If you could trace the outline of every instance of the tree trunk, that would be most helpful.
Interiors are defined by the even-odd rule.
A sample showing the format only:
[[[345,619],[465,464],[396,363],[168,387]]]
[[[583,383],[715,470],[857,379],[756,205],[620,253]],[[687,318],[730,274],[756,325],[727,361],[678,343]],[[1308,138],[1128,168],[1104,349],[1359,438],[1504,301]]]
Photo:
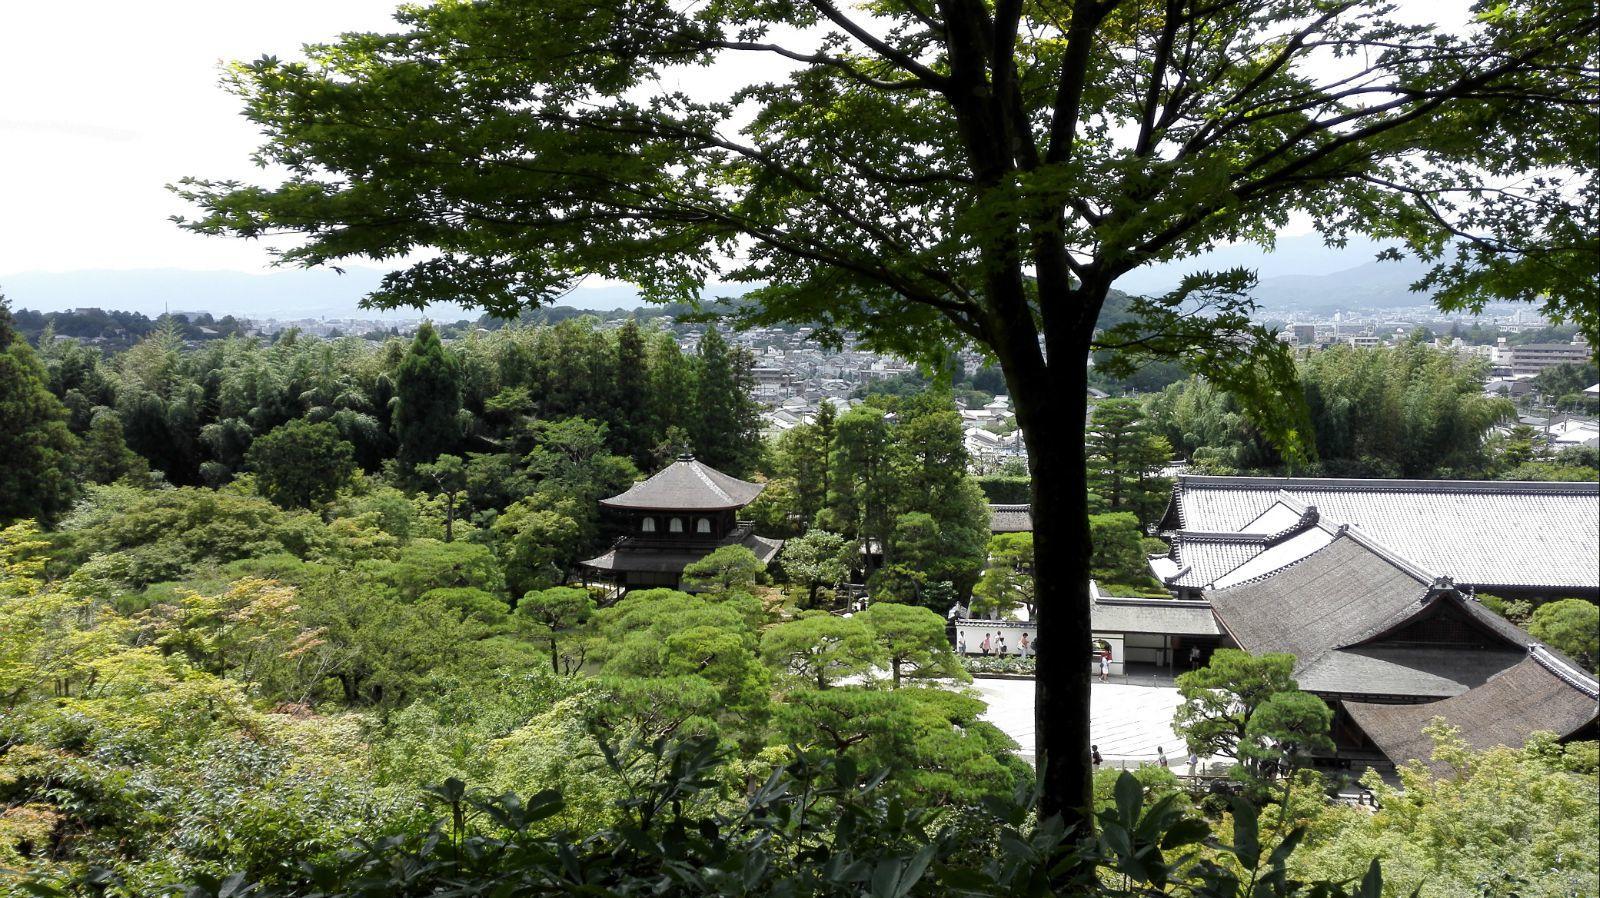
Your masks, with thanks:
[[[1085,835],[1092,824],[1092,766],[1090,762],[1090,681],[1088,655],[1092,640],[1088,583],[1092,550],[1089,533],[1084,429],[1087,410],[1086,352],[1061,357],[1059,353],[1042,372],[1007,372],[1020,426],[1028,448],[1033,491],[1033,529],[1035,545],[1036,669],[1035,723],[1037,764],[1041,787],[1040,816],[1058,815]]]

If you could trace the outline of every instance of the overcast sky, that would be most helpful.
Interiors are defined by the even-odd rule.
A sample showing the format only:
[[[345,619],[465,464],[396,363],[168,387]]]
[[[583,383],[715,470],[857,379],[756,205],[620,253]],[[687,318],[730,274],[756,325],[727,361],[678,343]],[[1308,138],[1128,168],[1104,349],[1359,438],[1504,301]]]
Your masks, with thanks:
[[[219,87],[219,67],[223,61],[273,54],[291,57],[302,43],[326,39],[348,30],[388,30],[396,0],[149,0],[77,0],[73,2],[0,0],[0,276],[21,271],[145,268],[263,271],[268,258],[261,245],[231,238],[206,238],[180,231],[166,219],[186,209],[164,186],[186,175],[248,179],[259,177],[248,156],[260,141],[252,126],[240,116],[238,101]]]

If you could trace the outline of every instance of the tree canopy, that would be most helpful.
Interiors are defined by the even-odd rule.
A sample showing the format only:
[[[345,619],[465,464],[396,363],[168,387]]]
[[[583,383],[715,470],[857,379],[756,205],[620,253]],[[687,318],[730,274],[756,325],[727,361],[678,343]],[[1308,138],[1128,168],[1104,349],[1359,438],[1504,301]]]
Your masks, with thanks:
[[[711,279],[759,282],[747,321],[811,321],[825,334],[854,329],[875,346],[934,361],[956,343],[981,343],[1003,371],[1033,463],[1040,592],[1061,596],[1038,621],[1046,645],[1081,646],[1089,637],[1083,433],[1088,352],[1110,349],[1109,372],[1173,355],[1264,409],[1258,426],[1292,453],[1309,454],[1307,417],[1295,396],[1288,350],[1247,318],[1249,271],[1195,272],[1168,296],[1133,298],[1128,322],[1097,334],[1098,315],[1115,280],[1143,264],[1189,257],[1221,241],[1270,241],[1297,214],[1333,241],[1364,232],[1438,264],[1426,280],[1442,304],[1460,309],[1498,297],[1537,302],[1554,317],[1575,317],[1599,344],[1594,109],[1589,98],[1600,18],[1591,7],[1557,0],[1481,3],[1462,27],[1399,21],[1379,0],[1155,4],[1082,0],[1061,8],[1016,2],[882,3],[849,10],[825,0],[791,4],[504,1],[405,7],[395,34],[362,33],[308,49],[305,63],[269,57],[233,67],[231,83],[266,138],[257,158],[285,174],[276,186],[189,180],[179,190],[201,209],[191,229],[253,237],[298,234],[281,256],[294,265],[336,264],[348,258],[417,259],[387,276],[371,300],[382,307],[464,300],[507,313],[557,297],[590,274],[629,280],[654,299],[694,299]],[[1038,715],[1045,812],[1076,815],[1089,806],[1088,681],[1077,656],[1040,654]],[[666,71],[756,57],[775,61],[777,76],[721,79],[709,98],[674,89]]]

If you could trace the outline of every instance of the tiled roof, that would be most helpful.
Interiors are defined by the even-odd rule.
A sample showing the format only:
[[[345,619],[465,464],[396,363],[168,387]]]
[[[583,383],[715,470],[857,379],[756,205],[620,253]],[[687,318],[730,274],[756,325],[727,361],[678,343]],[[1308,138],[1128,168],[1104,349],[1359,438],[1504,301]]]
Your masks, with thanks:
[[[600,556],[580,562],[582,566],[601,571],[637,573],[681,573],[685,567],[705,557],[711,551],[710,547],[699,550],[634,550],[623,547],[613,549]],[[783,545],[783,541],[765,538],[751,534],[734,543],[750,549],[763,564],[770,563]]]
[[[1177,635],[1186,636],[1216,636],[1219,631],[1209,603],[1202,601],[1107,597],[1096,594],[1091,609],[1092,628],[1099,632],[1110,632]]]
[[[990,504],[991,533],[1031,532],[1033,528],[1030,504]]]
[[[1294,654],[1305,667],[1331,650],[1352,644],[1425,596],[1432,579],[1405,563],[1384,554],[1365,541],[1345,532],[1322,549],[1271,576],[1229,588],[1213,590],[1207,596],[1229,633],[1241,647],[1253,653],[1284,652]]]
[[[1465,651],[1449,647],[1379,646],[1331,651],[1296,674],[1299,688],[1329,694],[1404,696],[1437,699],[1458,695],[1484,683],[1491,677],[1517,663],[1525,654],[1517,650]]]
[[[1162,525],[1165,529],[1214,533],[1243,530],[1287,495],[1305,506],[1314,506],[1324,523],[1354,525],[1404,556],[1478,587],[1600,590],[1600,483],[1435,481],[1202,476],[1180,475],[1175,483],[1173,503]]]
[[[1393,763],[1431,758],[1432,742],[1421,730],[1438,716],[1460,729],[1462,738],[1473,748],[1481,750],[1497,746],[1521,747],[1530,733],[1541,730],[1554,732],[1562,738],[1574,736],[1593,738],[1597,715],[1597,681],[1561,658],[1539,647],[1532,647],[1524,659],[1468,692],[1436,702],[1402,705],[1349,702],[1343,704],[1353,720]]]
[[[764,484],[743,481],[709,467],[691,457],[681,457],[678,461],[646,480],[635,484],[621,494],[600,501],[604,507],[643,510],[724,510],[740,508],[750,503],[764,488]]]

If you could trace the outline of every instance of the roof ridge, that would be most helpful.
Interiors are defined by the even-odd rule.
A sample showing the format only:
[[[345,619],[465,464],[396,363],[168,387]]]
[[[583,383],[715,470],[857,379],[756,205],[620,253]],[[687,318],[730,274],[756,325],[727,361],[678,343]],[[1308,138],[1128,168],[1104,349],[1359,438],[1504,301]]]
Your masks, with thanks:
[[[1566,494],[1579,495],[1600,494],[1600,481],[1488,481],[1429,479],[1371,478],[1324,478],[1281,476],[1249,476],[1180,474],[1175,477],[1175,489],[1199,487],[1270,488],[1275,487],[1282,493],[1298,487],[1349,491],[1506,493],[1511,494]]]
[[[1412,561],[1378,540],[1355,525],[1341,523],[1335,541],[1341,536],[1348,536],[1399,569],[1417,579],[1425,585],[1432,585],[1440,576]]]
[[[1600,699],[1600,681],[1567,660],[1554,654],[1552,650],[1540,643],[1535,641],[1528,644],[1528,655],[1537,663],[1556,676],[1593,699]]]
[[[702,481],[724,500],[730,502],[734,501],[733,497],[720,485],[713,481],[703,468],[702,464],[696,460],[683,461]]]
[[[1340,525],[1342,531],[1327,543],[1302,556],[1279,567],[1220,589],[1221,592],[1260,582],[1302,563],[1324,551],[1337,543],[1338,537],[1348,525]],[[1217,580],[1231,572],[1231,570],[1219,575]]]

